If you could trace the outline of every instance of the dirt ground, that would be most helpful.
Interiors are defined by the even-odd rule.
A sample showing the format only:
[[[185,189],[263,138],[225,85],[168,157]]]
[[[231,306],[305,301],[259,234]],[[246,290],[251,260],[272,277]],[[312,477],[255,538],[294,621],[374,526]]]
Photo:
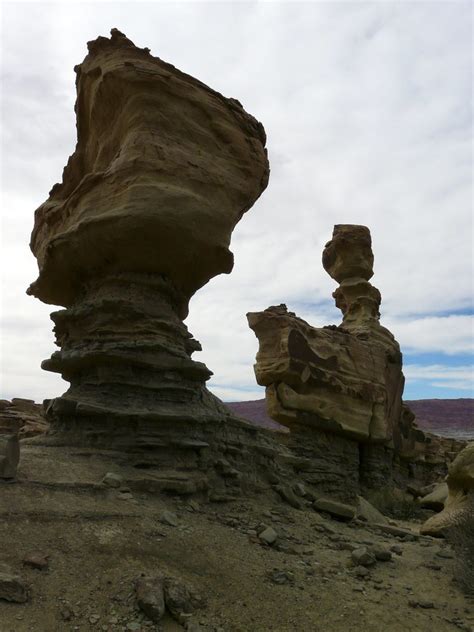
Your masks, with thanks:
[[[0,601],[0,632],[139,631],[177,631],[187,629],[168,615],[160,624],[154,624],[138,609],[133,581],[142,574],[162,573],[179,578],[202,594],[206,604],[188,619],[187,630],[207,632],[373,632],[474,631],[474,602],[464,596],[453,580],[456,572],[452,551],[443,541],[417,536],[417,524],[397,522],[415,534],[403,537],[391,536],[368,524],[338,522],[307,507],[300,511],[282,503],[280,497],[268,495],[229,503],[209,503],[189,498],[141,491],[154,473],[132,471],[106,458],[57,449],[25,448],[17,482],[0,486],[0,562],[22,577],[29,587],[29,600],[22,604]],[[358,577],[351,561],[351,548],[382,543],[388,550],[396,545],[390,561],[378,561],[363,579]],[[24,556],[36,550],[49,556],[48,570],[38,570],[22,565]],[[119,472],[126,480],[121,489],[111,489],[100,483],[108,471]],[[270,525],[279,536],[272,546],[262,543],[257,534]],[[176,526],[163,523],[165,510],[177,518]]]

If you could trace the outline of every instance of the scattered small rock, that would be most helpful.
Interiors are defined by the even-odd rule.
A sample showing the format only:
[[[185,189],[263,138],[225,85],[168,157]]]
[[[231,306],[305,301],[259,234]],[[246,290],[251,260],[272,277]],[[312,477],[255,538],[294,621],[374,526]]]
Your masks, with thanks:
[[[192,614],[197,609],[203,606],[203,601],[201,597],[184,584],[181,580],[167,576],[164,581],[164,594],[166,606],[171,614],[177,621],[181,622],[182,616]]]
[[[392,555],[391,551],[384,546],[380,544],[374,544],[369,549],[371,553],[375,556],[376,560],[383,561],[389,561],[392,559]]]
[[[358,565],[360,566],[356,566],[354,570],[355,575],[360,578],[364,578],[368,576],[369,575],[369,571],[368,568]]]
[[[345,521],[351,521],[355,516],[355,508],[346,504],[326,498],[317,498],[313,503],[313,507],[315,510],[324,512],[329,514],[333,517]]]
[[[276,542],[278,536],[275,530],[271,527],[268,527],[265,529],[258,535],[259,539],[265,543],[270,546]]]
[[[403,553],[403,548],[401,545],[397,544],[393,544],[390,548],[390,551],[394,553],[399,556],[401,556]]]
[[[374,554],[366,547],[361,547],[352,551],[351,558],[354,565],[357,566],[369,567],[376,564],[376,559]]]
[[[155,577],[141,577],[136,581],[135,590],[137,599],[137,603],[140,609],[154,622],[159,622],[163,616],[165,611],[164,587],[163,580],[159,575]]]
[[[49,565],[49,556],[43,553],[39,552],[32,552],[25,555],[23,559],[23,565],[33,568],[37,570],[47,570]]]
[[[22,603],[26,602],[28,599],[28,591],[27,587],[21,578],[8,571],[0,570],[0,598],[9,602]]]
[[[174,513],[170,511],[166,510],[164,511],[163,511],[160,517],[160,522],[167,525],[171,526],[176,527],[180,524],[177,517],[175,513]]]
[[[289,583],[293,583],[294,579],[294,575],[290,571],[276,570],[270,573],[270,580],[276,584],[281,585]]]
[[[102,480],[102,484],[112,488],[118,488],[122,485],[123,481],[123,477],[120,475],[113,472],[107,472],[103,478]]]
[[[410,599],[409,602],[408,602],[410,606],[414,608],[433,609],[435,608],[434,602],[426,599]]]

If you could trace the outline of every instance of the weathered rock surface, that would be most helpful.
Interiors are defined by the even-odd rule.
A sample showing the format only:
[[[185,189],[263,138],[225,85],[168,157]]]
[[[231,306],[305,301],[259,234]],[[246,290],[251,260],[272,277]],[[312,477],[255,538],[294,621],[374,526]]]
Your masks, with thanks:
[[[137,604],[142,611],[154,622],[159,622],[163,616],[165,612],[164,585],[164,579],[160,575],[155,577],[140,577],[137,581],[135,587]]]
[[[369,502],[365,498],[358,496],[357,500],[357,504],[356,513],[358,518],[366,522],[371,523],[387,523],[387,518],[377,509]]]
[[[78,136],[76,149],[64,170],[62,182],[53,186],[49,198],[36,212],[31,244],[40,268],[39,277],[29,291],[45,302],[73,307],[86,284],[103,273],[108,276],[123,272],[165,275],[180,294],[179,312],[185,314],[190,296],[215,275],[231,271],[233,262],[229,247],[232,229],[266,187],[269,173],[263,126],[246,112],[237,100],[226,98],[197,80],[135,45],[116,29],[112,29],[111,38],[100,37],[88,43],[89,55],[75,68],[77,93],[76,109]]]
[[[15,479],[20,456],[20,451],[18,435],[0,435],[0,479]]]
[[[404,380],[401,368],[402,359],[399,347],[392,335],[379,324],[380,293],[367,281],[373,274],[373,258],[370,235],[367,228],[360,226],[339,225],[334,228],[333,239],[327,244],[323,256],[323,264],[330,275],[342,284],[333,294],[337,306],[343,311],[343,323],[338,327],[315,329],[291,312],[283,305],[247,315],[250,326],[257,335],[260,345],[255,367],[257,382],[266,387],[267,406],[270,416],[280,423],[292,428],[294,424],[304,425],[364,442],[385,442],[391,439],[400,415]]]
[[[457,519],[467,506],[469,501],[473,499],[474,495],[474,441],[464,448],[450,465],[446,480],[448,487],[448,495],[444,505],[443,511],[433,516],[421,527],[420,532],[425,535],[442,536],[455,524]]]
[[[25,603],[28,599],[28,589],[22,578],[13,573],[9,568],[4,565],[0,565],[0,600],[3,600],[16,603]]]
[[[438,485],[428,494],[419,499],[418,502],[420,506],[435,510],[436,511],[440,511],[444,508],[448,495],[449,491],[447,483],[443,482]]]
[[[326,498],[318,498],[312,503],[315,510],[327,513],[336,518],[341,520],[348,521],[352,520],[356,514],[355,508],[346,504]]]
[[[229,247],[232,230],[266,187],[269,171],[263,127],[234,99],[227,98],[133,44],[126,36],[113,28],[111,38],[100,37],[88,44],[89,53],[77,70],[77,147],[64,170],[62,182],[53,186],[48,200],[36,210],[31,246],[39,264],[39,277],[27,291],[43,301],[67,307],[52,314],[59,351],[43,363],[44,369],[60,373],[71,385],[65,395],[47,403],[47,418],[52,422],[48,441],[74,445],[85,444],[114,448],[151,448],[189,452],[204,449],[208,437],[217,435],[212,423],[231,424],[218,432],[246,436],[246,426],[204,387],[212,372],[190,357],[200,346],[183,323],[191,296],[214,276],[231,271],[234,262]]]
[[[20,439],[31,437],[42,434],[48,430],[48,424],[43,413],[43,407],[32,400],[20,398],[14,398],[10,401],[6,400],[0,400],[0,434],[18,434]]]

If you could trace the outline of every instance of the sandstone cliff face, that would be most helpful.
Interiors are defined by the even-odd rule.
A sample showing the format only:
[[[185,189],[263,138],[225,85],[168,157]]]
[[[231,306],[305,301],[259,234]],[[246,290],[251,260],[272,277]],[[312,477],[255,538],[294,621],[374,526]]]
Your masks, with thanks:
[[[4,400],[0,400],[0,435],[7,434],[18,434],[20,439],[32,437],[45,433],[48,428],[48,423],[44,416],[42,405],[36,403],[32,400],[20,398],[13,398],[12,401]]]
[[[162,449],[171,458],[170,444],[203,449],[214,431],[205,424],[227,421],[238,435],[243,425],[204,386],[212,372],[190,357],[200,346],[183,324],[191,295],[215,275],[232,271],[233,260],[229,247],[232,229],[265,189],[269,172],[263,127],[234,99],[229,99],[136,46],[115,28],[110,39],[102,37],[88,44],[89,54],[77,69],[77,147],[64,170],[61,184],[54,185],[47,201],[36,210],[31,246],[39,264],[39,276],[28,291],[47,303],[62,304],[66,309],[53,313],[58,351],[42,364],[44,369],[60,373],[71,385],[66,394],[47,403],[47,415],[52,424],[48,439],[74,444]]]

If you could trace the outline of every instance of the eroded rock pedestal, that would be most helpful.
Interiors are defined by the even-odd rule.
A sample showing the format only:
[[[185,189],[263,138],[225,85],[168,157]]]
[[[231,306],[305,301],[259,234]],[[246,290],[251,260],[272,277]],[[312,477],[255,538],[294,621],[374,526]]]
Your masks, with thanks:
[[[64,170],[62,182],[53,186],[48,200],[36,210],[31,246],[39,264],[39,276],[28,291],[44,302],[66,307],[52,314],[59,351],[43,363],[44,369],[60,373],[71,384],[66,394],[48,403],[47,414],[52,426],[46,440],[60,444],[151,450],[156,458],[176,463],[176,451],[188,451],[202,459],[209,437],[214,444],[251,441],[257,432],[236,417],[204,387],[211,373],[204,364],[190,358],[200,346],[183,323],[191,296],[214,276],[232,271],[233,257],[229,249],[232,229],[267,186],[269,172],[263,127],[234,100],[225,97],[138,47],[114,28],[110,39],[101,37],[88,44],[89,54],[77,68],[77,145]]]
[[[382,489],[392,479],[394,454],[400,453],[406,444],[414,441],[413,415],[408,425],[401,425],[402,414],[410,416],[402,407],[404,380],[400,348],[392,334],[379,323],[381,294],[369,281],[373,274],[373,258],[370,233],[366,227],[354,225],[335,225],[332,241],[326,245],[323,255],[324,269],[340,284],[333,295],[344,317],[340,326],[314,328],[281,305],[247,315],[249,324],[260,342],[255,367],[257,382],[266,387],[266,400],[269,415],[278,422],[289,427],[288,443],[292,451],[307,458],[308,462],[302,471],[306,481],[331,493],[345,488],[349,495],[356,492],[359,484]]]

